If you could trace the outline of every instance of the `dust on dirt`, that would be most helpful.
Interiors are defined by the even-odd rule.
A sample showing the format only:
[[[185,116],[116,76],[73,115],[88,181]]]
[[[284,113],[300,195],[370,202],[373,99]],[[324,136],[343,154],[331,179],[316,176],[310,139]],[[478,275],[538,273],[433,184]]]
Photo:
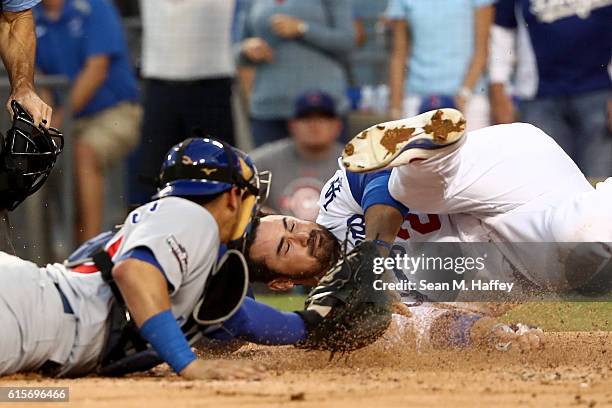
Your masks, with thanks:
[[[269,367],[267,377],[260,381],[184,381],[162,366],[148,373],[115,379],[93,377],[55,380],[33,375],[17,375],[0,379],[0,386],[18,385],[37,386],[66,386],[70,388],[70,403],[52,406],[123,407],[144,407],[151,408],[223,406],[228,407],[267,407],[271,406],[322,407],[429,406],[534,406],[603,407],[612,405],[612,332],[561,332],[546,334],[547,346],[543,351],[524,353],[514,350],[505,353],[477,351],[430,351],[415,353],[413,348],[383,341],[350,355],[335,355],[330,361],[330,353],[310,352],[289,347],[244,346],[228,358],[260,361]]]

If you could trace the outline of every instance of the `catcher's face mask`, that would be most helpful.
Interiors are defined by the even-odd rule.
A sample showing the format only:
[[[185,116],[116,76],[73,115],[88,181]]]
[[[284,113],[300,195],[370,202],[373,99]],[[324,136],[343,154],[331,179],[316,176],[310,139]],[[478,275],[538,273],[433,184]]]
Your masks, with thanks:
[[[13,124],[0,144],[0,172],[4,177],[0,186],[0,190],[4,191],[1,203],[10,210],[14,209],[26,198],[37,191],[45,182],[55,164],[58,155],[63,151],[64,141],[62,134],[55,128],[46,129],[35,125],[32,118],[19,103],[14,100],[10,103],[13,111]]]
[[[244,240],[245,236],[250,230],[252,220],[259,210],[262,204],[268,198],[272,174],[268,171],[262,172],[258,172],[254,164],[246,154],[236,149],[239,156],[240,171],[241,179],[236,185],[244,190],[243,197],[236,225],[232,234],[231,241]]]

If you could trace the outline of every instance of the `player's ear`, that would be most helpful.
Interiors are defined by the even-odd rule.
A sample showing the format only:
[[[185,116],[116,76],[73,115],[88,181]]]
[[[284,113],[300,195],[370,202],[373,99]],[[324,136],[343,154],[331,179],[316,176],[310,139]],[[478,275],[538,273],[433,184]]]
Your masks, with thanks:
[[[227,202],[229,208],[233,210],[239,209],[238,208],[240,203],[241,197],[241,190],[236,187],[232,187],[229,191],[228,193]]]
[[[291,290],[294,286],[294,282],[290,279],[286,278],[277,278],[267,283],[267,285],[270,290],[277,291],[287,291]]]

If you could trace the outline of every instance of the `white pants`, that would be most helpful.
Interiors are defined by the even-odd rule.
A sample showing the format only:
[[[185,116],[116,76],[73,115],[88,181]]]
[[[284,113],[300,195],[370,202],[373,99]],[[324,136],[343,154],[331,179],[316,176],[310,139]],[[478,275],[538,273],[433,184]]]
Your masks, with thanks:
[[[383,344],[390,346],[397,344],[405,344],[413,338],[416,350],[420,352],[425,351],[432,347],[431,340],[433,326],[436,321],[446,315],[460,313],[464,315],[470,315],[499,316],[500,314],[493,313],[484,303],[424,303],[420,305],[410,307],[411,316],[407,316],[396,314],[392,314],[392,323],[388,331],[384,337]]]
[[[0,331],[0,376],[23,371],[35,371],[48,361],[52,361],[61,365],[68,360],[74,342],[76,331],[75,316],[64,313],[61,297],[53,282],[46,273],[34,264],[4,253],[0,251]]]
[[[445,151],[426,160],[394,168],[389,181],[389,190],[392,196],[412,210],[424,213],[448,214],[456,225],[462,242],[495,242],[514,267],[537,284],[558,289],[575,287],[575,282],[568,282],[564,264],[566,259],[558,254],[568,249],[552,244],[547,246],[548,253],[542,252],[544,246],[535,245],[530,249],[528,245],[504,245],[511,243],[612,242],[612,179],[593,189],[576,165],[554,141],[540,129],[528,124],[517,123],[489,127],[468,133],[451,152]]]

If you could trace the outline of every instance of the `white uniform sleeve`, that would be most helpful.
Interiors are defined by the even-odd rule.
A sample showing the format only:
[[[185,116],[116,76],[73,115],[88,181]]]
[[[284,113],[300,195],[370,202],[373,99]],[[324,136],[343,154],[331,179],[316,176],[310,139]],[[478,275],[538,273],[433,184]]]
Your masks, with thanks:
[[[172,293],[176,292],[184,281],[188,280],[195,274],[199,274],[212,268],[217,258],[220,244],[217,224],[211,214],[201,206],[184,199],[173,197],[169,197],[148,204],[137,209],[130,213],[122,229],[113,241],[122,240],[118,250],[112,259],[118,259],[123,255],[138,247],[146,247],[151,251],[162,268],[167,280],[172,287]],[[107,247],[111,247],[115,242],[110,242]]]
[[[342,165],[336,172],[332,178],[327,181],[321,192],[319,202],[319,213],[316,222],[330,230],[335,237],[341,242],[348,238],[349,245],[349,249],[361,241],[365,239],[365,222],[362,209],[353,197],[350,188],[349,183]]]

